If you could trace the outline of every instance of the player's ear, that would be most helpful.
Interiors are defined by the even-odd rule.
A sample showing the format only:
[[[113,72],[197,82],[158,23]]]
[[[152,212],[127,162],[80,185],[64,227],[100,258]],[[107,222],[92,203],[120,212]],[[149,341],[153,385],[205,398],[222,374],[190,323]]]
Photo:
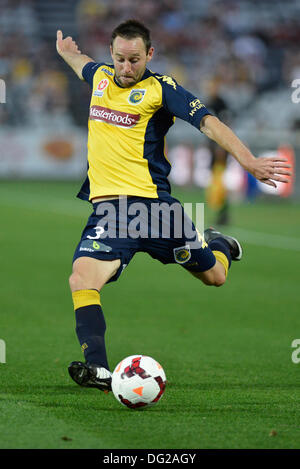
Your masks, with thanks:
[[[150,47],[150,48],[147,55],[147,62],[150,62],[151,58],[152,59],[154,52],[154,47]]]
[[[110,50],[111,56],[113,59],[113,51],[112,44],[110,44]]]

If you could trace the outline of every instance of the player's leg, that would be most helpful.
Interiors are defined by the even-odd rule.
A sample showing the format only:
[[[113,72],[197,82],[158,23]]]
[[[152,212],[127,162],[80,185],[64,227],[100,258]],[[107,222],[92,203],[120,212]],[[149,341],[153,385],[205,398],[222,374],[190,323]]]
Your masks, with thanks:
[[[193,275],[198,278],[207,285],[220,286],[224,284],[232,261],[239,261],[242,257],[242,248],[238,240],[230,236],[224,235],[220,232],[213,229],[212,227],[204,231],[204,239],[208,248],[216,258],[214,266],[207,270],[200,272],[194,272],[189,269],[192,274]]]
[[[73,264],[73,270],[69,280],[70,287],[72,294],[76,320],[76,333],[83,352],[85,357],[86,362],[72,362],[68,367],[70,375],[74,381],[83,386],[90,387],[95,387],[101,390],[110,390],[111,380],[111,375],[108,364],[105,343],[105,338],[106,324],[102,309],[99,293],[101,289],[117,272],[121,263],[120,259],[103,261],[89,257],[78,257]]]
[[[102,390],[110,389],[111,377],[107,357],[104,337],[106,330],[106,326],[99,294],[105,284],[117,280],[136,252],[137,244],[135,239],[124,238],[117,235],[120,231],[119,223],[123,223],[123,215],[120,211],[120,206],[118,198],[107,202],[98,202],[92,205],[94,209],[88,220],[74,254],[73,261],[73,269],[69,281],[74,305],[76,321],[76,331],[86,362],[72,362],[69,367],[69,372],[73,380],[82,386],[95,387]]]
[[[157,239],[151,239],[147,241],[147,245],[144,250],[152,256],[164,263],[173,263],[175,262],[179,264],[207,285],[219,286],[224,285],[232,260],[240,260],[242,256],[242,249],[238,241],[234,238],[225,235],[211,228],[204,231],[204,238],[196,228],[191,219],[185,212],[180,202],[169,195],[162,195],[156,203],[164,202],[164,209],[162,204],[159,212],[159,226],[164,224],[169,230],[170,236],[165,238],[161,229],[158,233]]]
[[[224,265],[220,261],[216,260],[216,262],[214,266],[210,269],[206,271],[202,272],[196,272],[190,271],[191,274],[195,277],[201,280],[205,285],[212,286],[220,287],[221,286],[225,283],[228,271],[228,267],[227,270]]]
[[[69,281],[71,292],[73,292],[84,289],[88,287],[91,289],[100,291],[103,286],[115,275],[119,268],[121,263],[120,259],[110,260],[100,260],[90,257],[79,257],[74,261],[71,275]]]

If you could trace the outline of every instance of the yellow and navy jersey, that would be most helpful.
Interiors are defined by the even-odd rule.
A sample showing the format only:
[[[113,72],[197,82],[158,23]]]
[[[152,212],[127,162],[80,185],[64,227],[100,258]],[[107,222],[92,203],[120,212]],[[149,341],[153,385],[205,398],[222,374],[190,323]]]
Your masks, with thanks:
[[[199,99],[181,86],[171,77],[154,73],[147,68],[140,81],[130,88],[124,88],[117,84],[114,77],[115,72],[112,64],[90,62],[83,67],[82,76],[90,84],[92,91],[89,114],[88,153],[88,172],[87,177],[78,195],[80,199],[89,200],[100,196],[123,195],[157,198],[159,190],[170,192],[170,185],[168,179],[171,167],[166,155],[165,146],[165,136],[177,117],[188,122],[200,130],[201,118],[210,113]]]

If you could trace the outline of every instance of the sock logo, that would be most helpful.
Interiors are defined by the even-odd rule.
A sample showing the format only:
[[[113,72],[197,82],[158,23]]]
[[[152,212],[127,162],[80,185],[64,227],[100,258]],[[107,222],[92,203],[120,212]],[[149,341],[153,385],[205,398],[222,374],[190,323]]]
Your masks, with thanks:
[[[81,345],[81,349],[83,353],[88,347],[89,346],[85,343],[84,343]]]

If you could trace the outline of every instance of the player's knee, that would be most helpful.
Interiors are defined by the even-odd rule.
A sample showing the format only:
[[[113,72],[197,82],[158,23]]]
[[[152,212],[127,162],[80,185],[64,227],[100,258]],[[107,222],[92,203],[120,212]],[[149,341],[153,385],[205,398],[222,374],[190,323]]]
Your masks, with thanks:
[[[210,274],[211,285],[216,287],[220,287],[221,286],[225,283],[226,279],[226,277],[225,270],[217,264],[211,269]]]
[[[73,272],[69,278],[69,282],[70,288],[72,292],[77,290],[88,289],[95,289],[100,291],[102,287],[106,284],[109,279],[116,274],[119,268],[121,263],[120,259],[115,260],[111,261],[101,261],[92,259],[80,258],[73,264]]]
[[[218,287],[222,286],[225,282],[226,280],[226,276],[224,272],[224,274],[222,273],[218,273],[218,276],[217,274],[214,280],[214,284],[213,285],[217,287]]]
[[[226,279],[226,277],[225,273],[217,271],[208,271],[203,273],[197,278],[200,278],[205,285],[210,286],[220,287],[221,286],[225,283]]]
[[[70,275],[69,280],[69,285],[72,292],[79,290],[89,289],[93,289],[100,290],[101,287],[105,284],[105,280],[101,281],[103,279],[99,278],[95,278],[95,276],[89,274],[83,271],[77,270],[76,270]]]
[[[82,275],[79,271],[73,271],[69,278],[69,285],[72,292],[78,290],[84,289],[85,287],[84,277]]]
[[[204,281],[205,285],[209,286],[220,287],[225,283],[225,279],[218,279],[220,278],[209,281]]]

